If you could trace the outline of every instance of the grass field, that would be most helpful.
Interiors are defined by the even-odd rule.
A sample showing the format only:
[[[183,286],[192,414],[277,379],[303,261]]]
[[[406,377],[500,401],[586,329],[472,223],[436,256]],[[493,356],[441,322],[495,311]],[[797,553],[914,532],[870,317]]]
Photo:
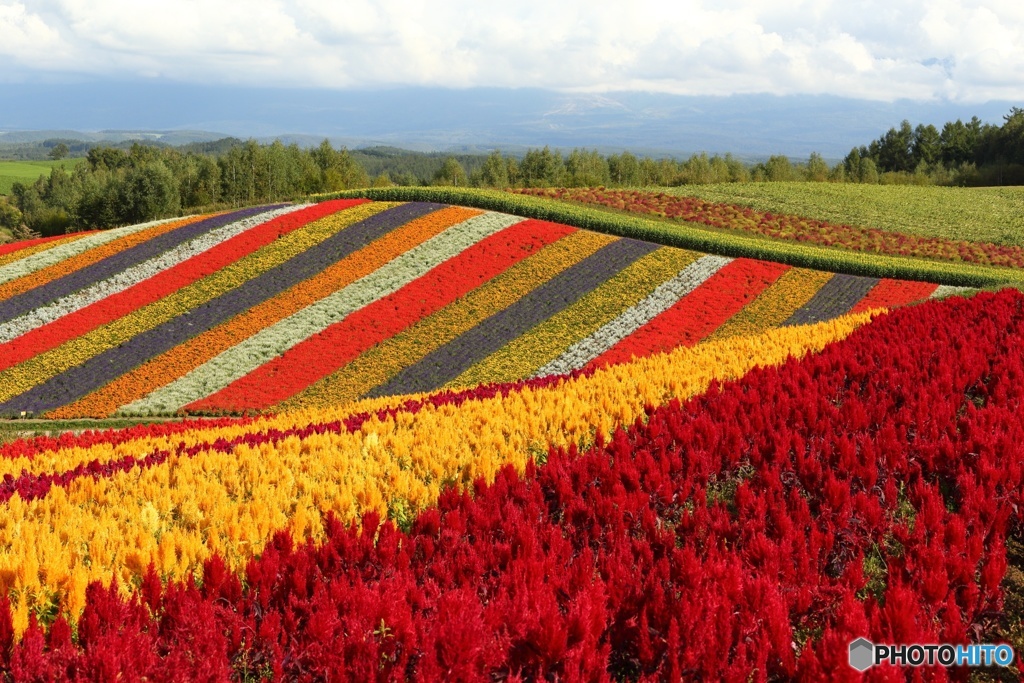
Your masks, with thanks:
[[[169,421],[176,421],[181,418],[169,418],[150,417],[146,418],[114,418],[98,420],[89,419],[73,420],[0,420],[0,444],[8,443],[17,439],[25,439],[41,436],[56,436],[66,432],[79,432],[87,430],[100,431],[114,429],[122,429],[138,425],[145,425]]]
[[[928,237],[941,237],[1019,246],[1024,246],[1024,187],[995,187],[975,188],[845,184],[794,182],[790,183],[742,183],[687,186],[661,189],[668,194],[698,197],[703,200],[738,204],[761,210]]]
[[[41,175],[47,175],[52,167],[62,165],[69,171],[79,164],[85,161],[84,157],[54,161],[0,161],[0,194],[6,195],[10,194],[12,187],[15,182],[29,183],[33,182]]]

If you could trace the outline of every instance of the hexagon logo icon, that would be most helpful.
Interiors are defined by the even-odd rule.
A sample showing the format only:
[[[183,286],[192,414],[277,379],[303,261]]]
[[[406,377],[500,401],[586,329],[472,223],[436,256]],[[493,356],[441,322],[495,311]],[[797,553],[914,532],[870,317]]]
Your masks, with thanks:
[[[849,648],[849,665],[862,673],[873,665],[874,644],[862,637],[850,643]]]

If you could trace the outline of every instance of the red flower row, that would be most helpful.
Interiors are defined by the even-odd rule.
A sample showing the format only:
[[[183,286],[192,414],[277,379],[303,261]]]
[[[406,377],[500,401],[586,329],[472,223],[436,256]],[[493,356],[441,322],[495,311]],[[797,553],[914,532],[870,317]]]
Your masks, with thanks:
[[[642,327],[593,360],[590,365],[594,367],[629,361],[633,357],[645,357],[660,352],[666,352],[678,346],[693,346],[711,334],[773,284],[789,267],[771,262],[746,259],[737,259],[728,264],[690,293]]]
[[[0,245],[0,257],[24,249],[51,242],[68,239],[68,235],[62,233],[61,235],[16,241]],[[84,236],[94,231],[86,231],[81,233],[76,233],[74,237]]]
[[[860,313],[876,308],[894,308],[925,299],[932,295],[936,289],[936,285],[924,282],[883,278],[866,296],[851,309],[850,313]]]

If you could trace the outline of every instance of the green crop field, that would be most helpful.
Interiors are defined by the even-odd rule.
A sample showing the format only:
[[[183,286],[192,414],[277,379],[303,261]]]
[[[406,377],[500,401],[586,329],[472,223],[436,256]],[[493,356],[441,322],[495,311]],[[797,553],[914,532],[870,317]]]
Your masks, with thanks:
[[[673,195],[698,197],[705,200],[738,204],[762,210],[928,237],[939,237],[1024,246],[1024,187],[988,187],[982,188],[794,182],[790,183],[745,183],[683,186],[661,190]]]
[[[52,167],[62,165],[69,171],[79,164],[85,161],[84,157],[57,161],[0,161],[0,194],[5,195],[10,194],[14,182],[33,183],[40,175],[48,175]]]

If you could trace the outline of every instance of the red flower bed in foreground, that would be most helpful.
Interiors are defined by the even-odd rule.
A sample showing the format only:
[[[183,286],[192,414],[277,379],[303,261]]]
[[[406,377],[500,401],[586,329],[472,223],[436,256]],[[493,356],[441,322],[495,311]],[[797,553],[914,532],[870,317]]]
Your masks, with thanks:
[[[19,679],[115,678],[118,672],[151,680],[254,679],[264,675],[299,680],[521,680],[552,679],[857,680],[846,661],[848,643],[861,635],[875,642],[987,642],[984,620],[1002,609],[1000,583],[1006,570],[1005,537],[1019,531],[1024,475],[1024,426],[1019,418],[1024,391],[1024,298],[1015,292],[920,305],[882,318],[815,356],[751,374],[691,402],[650,409],[648,418],[586,454],[552,452],[546,465],[519,476],[507,469],[492,486],[477,485],[475,495],[450,491],[404,533],[369,516],[359,531],[331,523],[324,546],[295,545],[281,534],[239,580],[217,558],[207,563],[202,582],[164,587],[152,571],[132,601],[122,601],[115,590],[93,585],[76,637],[61,619],[44,632],[33,624],[20,642],[12,643],[9,615],[0,609],[0,668]],[[873,680],[903,680],[906,671],[882,666],[868,672]],[[924,678],[966,677],[966,670],[921,669]]]

